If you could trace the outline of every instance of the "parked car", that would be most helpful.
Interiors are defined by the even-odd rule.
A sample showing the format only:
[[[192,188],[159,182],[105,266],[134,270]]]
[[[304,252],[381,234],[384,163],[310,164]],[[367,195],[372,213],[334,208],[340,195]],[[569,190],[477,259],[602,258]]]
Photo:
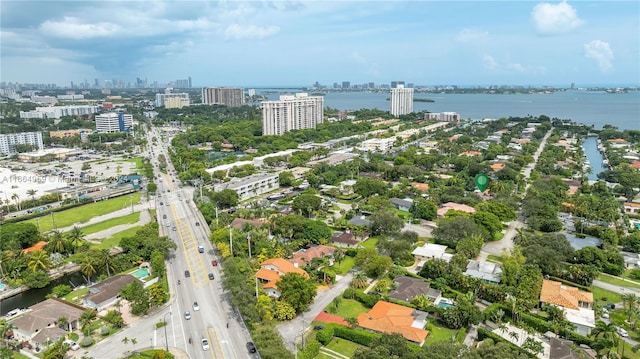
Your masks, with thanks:
[[[628,337],[628,334],[626,330],[620,327],[617,327],[616,331],[618,332],[616,333],[622,337]]]
[[[80,349],[79,345],[75,342],[71,340],[65,340],[64,343],[69,345],[69,348],[74,351],[78,350]]]

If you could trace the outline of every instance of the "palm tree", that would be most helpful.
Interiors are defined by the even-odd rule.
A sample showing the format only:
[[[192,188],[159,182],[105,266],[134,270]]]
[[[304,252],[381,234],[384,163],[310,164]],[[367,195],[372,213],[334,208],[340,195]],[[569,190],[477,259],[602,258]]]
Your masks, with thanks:
[[[29,260],[27,266],[33,273],[40,269],[45,270],[50,265],[50,261],[49,257],[47,253],[41,250],[37,250],[29,253]]]
[[[21,208],[19,200],[19,195],[17,193],[13,193],[11,197],[11,199],[15,201],[16,205],[16,207],[20,212]]]
[[[35,201],[35,195],[37,192],[37,190],[35,189],[30,189],[26,191],[27,195],[31,196],[32,198],[33,207],[35,207],[36,206]]]
[[[612,350],[614,350],[617,356],[617,349],[619,340],[619,336],[617,334],[617,326],[613,323],[606,323],[600,320],[595,323],[596,324],[595,328],[591,332],[591,336],[595,338],[601,348],[599,352],[601,351],[605,353],[609,358],[613,358],[612,354]]]
[[[512,331],[508,333],[509,337],[510,337],[515,341],[517,342],[519,339],[519,334],[517,332],[513,331]]]
[[[96,270],[94,266],[94,259],[88,256],[86,256],[82,258],[80,265],[80,269],[82,273],[86,276],[87,282],[88,283],[89,283],[92,275],[96,273]]]
[[[101,262],[100,260],[101,263],[105,268],[107,272],[107,276],[110,277],[110,270],[113,269],[113,258],[110,254],[108,249],[102,249],[100,252]]]
[[[368,284],[368,278],[364,272],[357,272],[354,277],[351,283],[353,287],[357,289],[366,288]]]
[[[47,247],[51,248],[51,252],[64,253],[65,251],[65,241],[63,235],[57,230],[53,230],[49,236],[49,242],[47,246]]]
[[[10,202],[7,198],[6,200],[5,198],[4,203],[6,207],[6,209],[9,215],[11,214],[10,203]],[[0,203],[2,203],[2,200],[0,200]]]
[[[80,242],[84,241],[83,236],[81,229],[76,226],[75,225],[69,233],[69,236],[74,246],[74,255],[76,252]]]
[[[86,309],[82,314],[79,320],[82,328],[83,332],[89,327],[89,325],[96,316],[96,311],[93,309]],[[89,335],[86,331],[85,334],[87,336]]]
[[[638,297],[633,293],[628,293],[621,296],[625,310],[626,309],[628,316],[628,321],[631,322],[632,317],[635,308],[637,312],[638,301]]]

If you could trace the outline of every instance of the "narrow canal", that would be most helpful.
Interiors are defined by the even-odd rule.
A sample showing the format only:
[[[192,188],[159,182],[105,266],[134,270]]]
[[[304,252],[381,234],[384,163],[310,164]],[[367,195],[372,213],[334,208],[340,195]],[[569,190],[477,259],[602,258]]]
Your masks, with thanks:
[[[598,180],[597,174],[605,171],[607,167],[603,165],[604,157],[598,150],[596,137],[587,137],[583,139],[583,150],[586,157],[590,164],[591,169],[591,173],[588,174],[588,180]]]
[[[68,274],[53,281],[48,286],[38,289],[31,289],[22,293],[0,301],[0,315],[4,315],[12,310],[20,308],[26,308],[45,300],[47,295],[51,292],[54,287],[61,284],[66,284],[71,286],[72,288],[85,284],[85,280],[79,272],[74,272],[76,273]]]

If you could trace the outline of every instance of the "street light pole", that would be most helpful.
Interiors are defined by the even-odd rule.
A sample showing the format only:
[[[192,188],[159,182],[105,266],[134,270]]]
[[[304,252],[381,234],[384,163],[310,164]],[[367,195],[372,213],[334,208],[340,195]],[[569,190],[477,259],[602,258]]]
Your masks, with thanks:
[[[166,312],[163,317],[164,322],[165,326],[164,324],[165,343],[165,349],[168,353],[169,350],[168,349],[167,329],[167,325],[168,325],[166,320],[166,316],[167,314],[172,315],[172,312]]]

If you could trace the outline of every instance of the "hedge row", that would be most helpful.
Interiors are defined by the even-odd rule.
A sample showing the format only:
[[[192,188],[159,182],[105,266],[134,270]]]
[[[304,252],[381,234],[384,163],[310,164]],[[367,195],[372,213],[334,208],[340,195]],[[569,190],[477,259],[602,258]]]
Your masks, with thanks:
[[[488,338],[493,340],[495,343],[501,342],[507,344],[511,348],[522,354],[527,356],[533,358],[530,353],[516,345],[496,334],[482,327],[477,327],[478,335],[478,342]]]
[[[337,324],[333,324],[334,336],[340,338],[360,344],[369,347],[373,340],[381,336],[380,334],[370,332],[362,329],[358,329],[350,328]]]
[[[305,349],[298,352],[297,353],[297,358],[300,359],[313,359],[318,356],[319,352],[320,354],[321,343],[316,340],[313,340],[306,344]]]

